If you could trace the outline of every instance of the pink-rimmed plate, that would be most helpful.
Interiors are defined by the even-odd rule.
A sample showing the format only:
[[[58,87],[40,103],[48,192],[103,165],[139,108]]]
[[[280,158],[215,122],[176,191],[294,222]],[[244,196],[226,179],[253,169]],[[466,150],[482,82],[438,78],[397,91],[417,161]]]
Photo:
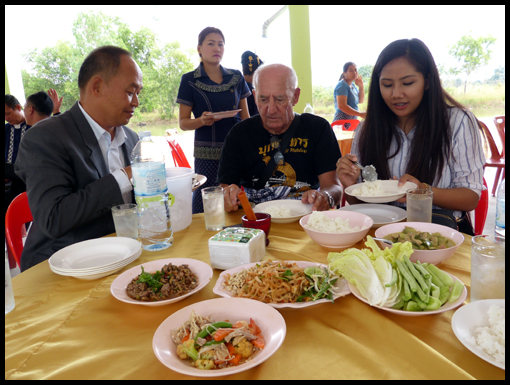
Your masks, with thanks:
[[[155,355],[162,364],[175,371],[187,375],[201,377],[212,377],[229,375],[241,372],[257,366],[272,356],[282,344],[286,335],[286,323],[281,314],[275,309],[261,302],[248,299],[234,298],[217,298],[196,303],[188,306],[172,314],[159,326],[155,333],[152,344]],[[171,338],[171,331],[179,328],[189,317],[193,310],[198,315],[210,317],[216,321],[228,319],[232,322],[243,320],[249,321],[251,317],[259,327],[265,342],[265,347],[254,356],[251,360],[237,366],[222,369],[208,370],[201,370],[191,366],[189,360],[181,360],[177,355],[177,347]]]
[[[259,262],[247,264],[223,271],[220,275],[213,288],[213,292],[218,295],[227,298],[235,298],[230,291],[226,290],[223,286],[225,279],[225,275],[228,274],[232,275],[259,264]],[[331,303],[331,301],[327,299],[321,299],[319,300],[306,302],[292,303],[268,303],[267,305],[277,308],[302,308],[317,305],[323,303]],[[333,300],[344,296],[350,294],[350,291],[347,282],[344,278],[340,278],[336,281],[335,286],[339,291],[333,296]],[[284,261],[291,263],[296,263],[300,268],[304,268],[312,266],[327,267],[328,266],[318,263],[303,261]]]
[[[198,260],[183,258],[171,258],[147,262],[132,268],[122,273],[112,282],[110,290],[113,296],[120,301],[130,304],[148,306],[161,306],[180,301],[204,288],[212,278],[213,272],[212,268],[206,263]],[[178,266],[184,264],[188,265],[190,271],[198,277],[198,286],[189,292],[177,297],[161,301],[149,302],[140,301],[133,299],[127,295],[126,288],[131,281],[137,276],[142,273],[141,266],[143,266],[145,272],[153,273],[161,269],[166,264],[171,264]]]
[[[467,296],[467,289],[465,286],[460,296],[455,302],[451,303],[445,302],[440,308],[436,310],[416,311],[407,311],[403,310],[393,309],[389,307],[382,307],[374,306],[375,308],[390,312],[396,314],[407,316],[420,316],[436,314],[444,312],[455,309],[459,306],[466,300]],[[348,283],[349,288],[354,296],[355,296],[363,302],[368,303],[368,301],[363,297],[358,289],[355,284]],[[459,280],[458,278],[448,273],[454,280]]]

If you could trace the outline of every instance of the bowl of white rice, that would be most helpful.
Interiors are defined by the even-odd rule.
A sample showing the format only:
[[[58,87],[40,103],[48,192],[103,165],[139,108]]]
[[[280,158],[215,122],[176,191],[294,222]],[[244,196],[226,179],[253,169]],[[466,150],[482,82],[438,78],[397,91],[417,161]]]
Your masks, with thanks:
[[[488,300],[481,300],[472,302],[458,309],[454,314],[451,321],[454,333],[461,343],[472,352],[486,361],[504,370],[505,370],[505,299],[490,299]]]
[[[311,213],[313,204],[305,204],[300,201],[302,200],[288,199],[283,199],[281,200],[276,200],[265,202],[258,204],[253,208],[254,212],[263,212],[271,215],[271,219],[272,223],[291,223],[299,220],[304,215]]]
[[[373,219],[366,215],[361,213],[341,210],[330,210],[328,211],[315,211],[301,218],[300,224],[313,241],[324,247],[338,249],[350,247],[363,239],[367,234],[373,223]]]

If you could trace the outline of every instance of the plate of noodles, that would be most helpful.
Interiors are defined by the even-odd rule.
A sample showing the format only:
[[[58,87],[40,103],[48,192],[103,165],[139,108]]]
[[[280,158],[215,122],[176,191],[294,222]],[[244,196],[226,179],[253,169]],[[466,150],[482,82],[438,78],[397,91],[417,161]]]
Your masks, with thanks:
[[[416,189],[417,185],[412,182],[407,182],[402,186],[398,188],[398,180],[377,180],[372,182],[364,182],[350,186],[345,189],[346,194],[357,198],[362,201],[370,203],[386,203],[395,201],[404,196],[409,189]]]
[[[222,272],[219,277],[213,289],[214,294],[227,298],[246,298],[261,301],[275,308],[282,308],[286,307],[295,308],[307,307],[322,303],[332,302],[336,299],[351,293],[346,280],[342,277],[337,277],[327,269],[327,266],[319,263],[304,261],[273,261],[269,260],[239,266]],[[320,291],[326,287],[328,283],[332,284],[327,289],[328,298],[313,299],[314,296],[320,295]],[[315,285],[305,276],[311,276],[308,267],[315,271],[314,279]],[[308,269],[305,275],[304,269]]]

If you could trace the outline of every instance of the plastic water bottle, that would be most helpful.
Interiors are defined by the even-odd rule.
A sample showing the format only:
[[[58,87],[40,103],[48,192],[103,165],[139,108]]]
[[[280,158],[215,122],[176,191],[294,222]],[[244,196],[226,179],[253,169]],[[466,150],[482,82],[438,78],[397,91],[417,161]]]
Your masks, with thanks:
[[[505,179],[503,179],[497,191],[497,199],[496,214],[495,233],[495,237],[501,241],[505,242]]]
[[[314,110],[310,103],[307,103],[304,109],[304,113],[307,113],[314,114]]]
[[[134,190],[136,201],[138,208],[139,230],[140,237],[143,249],[151,251],[155,251],[165,249],[171,246],[173,241],[173,234],[168,201],[168,191],[167,187],[164,155],[161,150],[152,140],[150,131],[144,131],[139,133],[140,140],[132,151],[131,162]]]

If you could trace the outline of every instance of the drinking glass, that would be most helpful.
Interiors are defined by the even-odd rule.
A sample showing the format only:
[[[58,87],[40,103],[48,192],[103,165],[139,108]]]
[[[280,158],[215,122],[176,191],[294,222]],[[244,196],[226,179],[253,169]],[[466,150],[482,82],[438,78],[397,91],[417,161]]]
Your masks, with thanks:
[[[432,220],[432,206],[433,194],[432,190],[428,189],[412,189],[407,191],[407,203],[407,222],[425,222],[430,223]]]
[[[112,207],[112,214],[114,222],[117,237],[126,237],[134,239],[138,239],[138,225],[137,204],[120,204]]]
[[[218,186],[213,187],[208,187],[201,190],[203,202],[205,221],[206,230],[217,231],[222,230],[225,225],[225,214],[224,205],[223,188]]]
[[[471,285],[470,294],[471,302],[486,299],[505,299],[505,243],[496,241],[493,236],[483,235],[472,237],[471,256]]]

